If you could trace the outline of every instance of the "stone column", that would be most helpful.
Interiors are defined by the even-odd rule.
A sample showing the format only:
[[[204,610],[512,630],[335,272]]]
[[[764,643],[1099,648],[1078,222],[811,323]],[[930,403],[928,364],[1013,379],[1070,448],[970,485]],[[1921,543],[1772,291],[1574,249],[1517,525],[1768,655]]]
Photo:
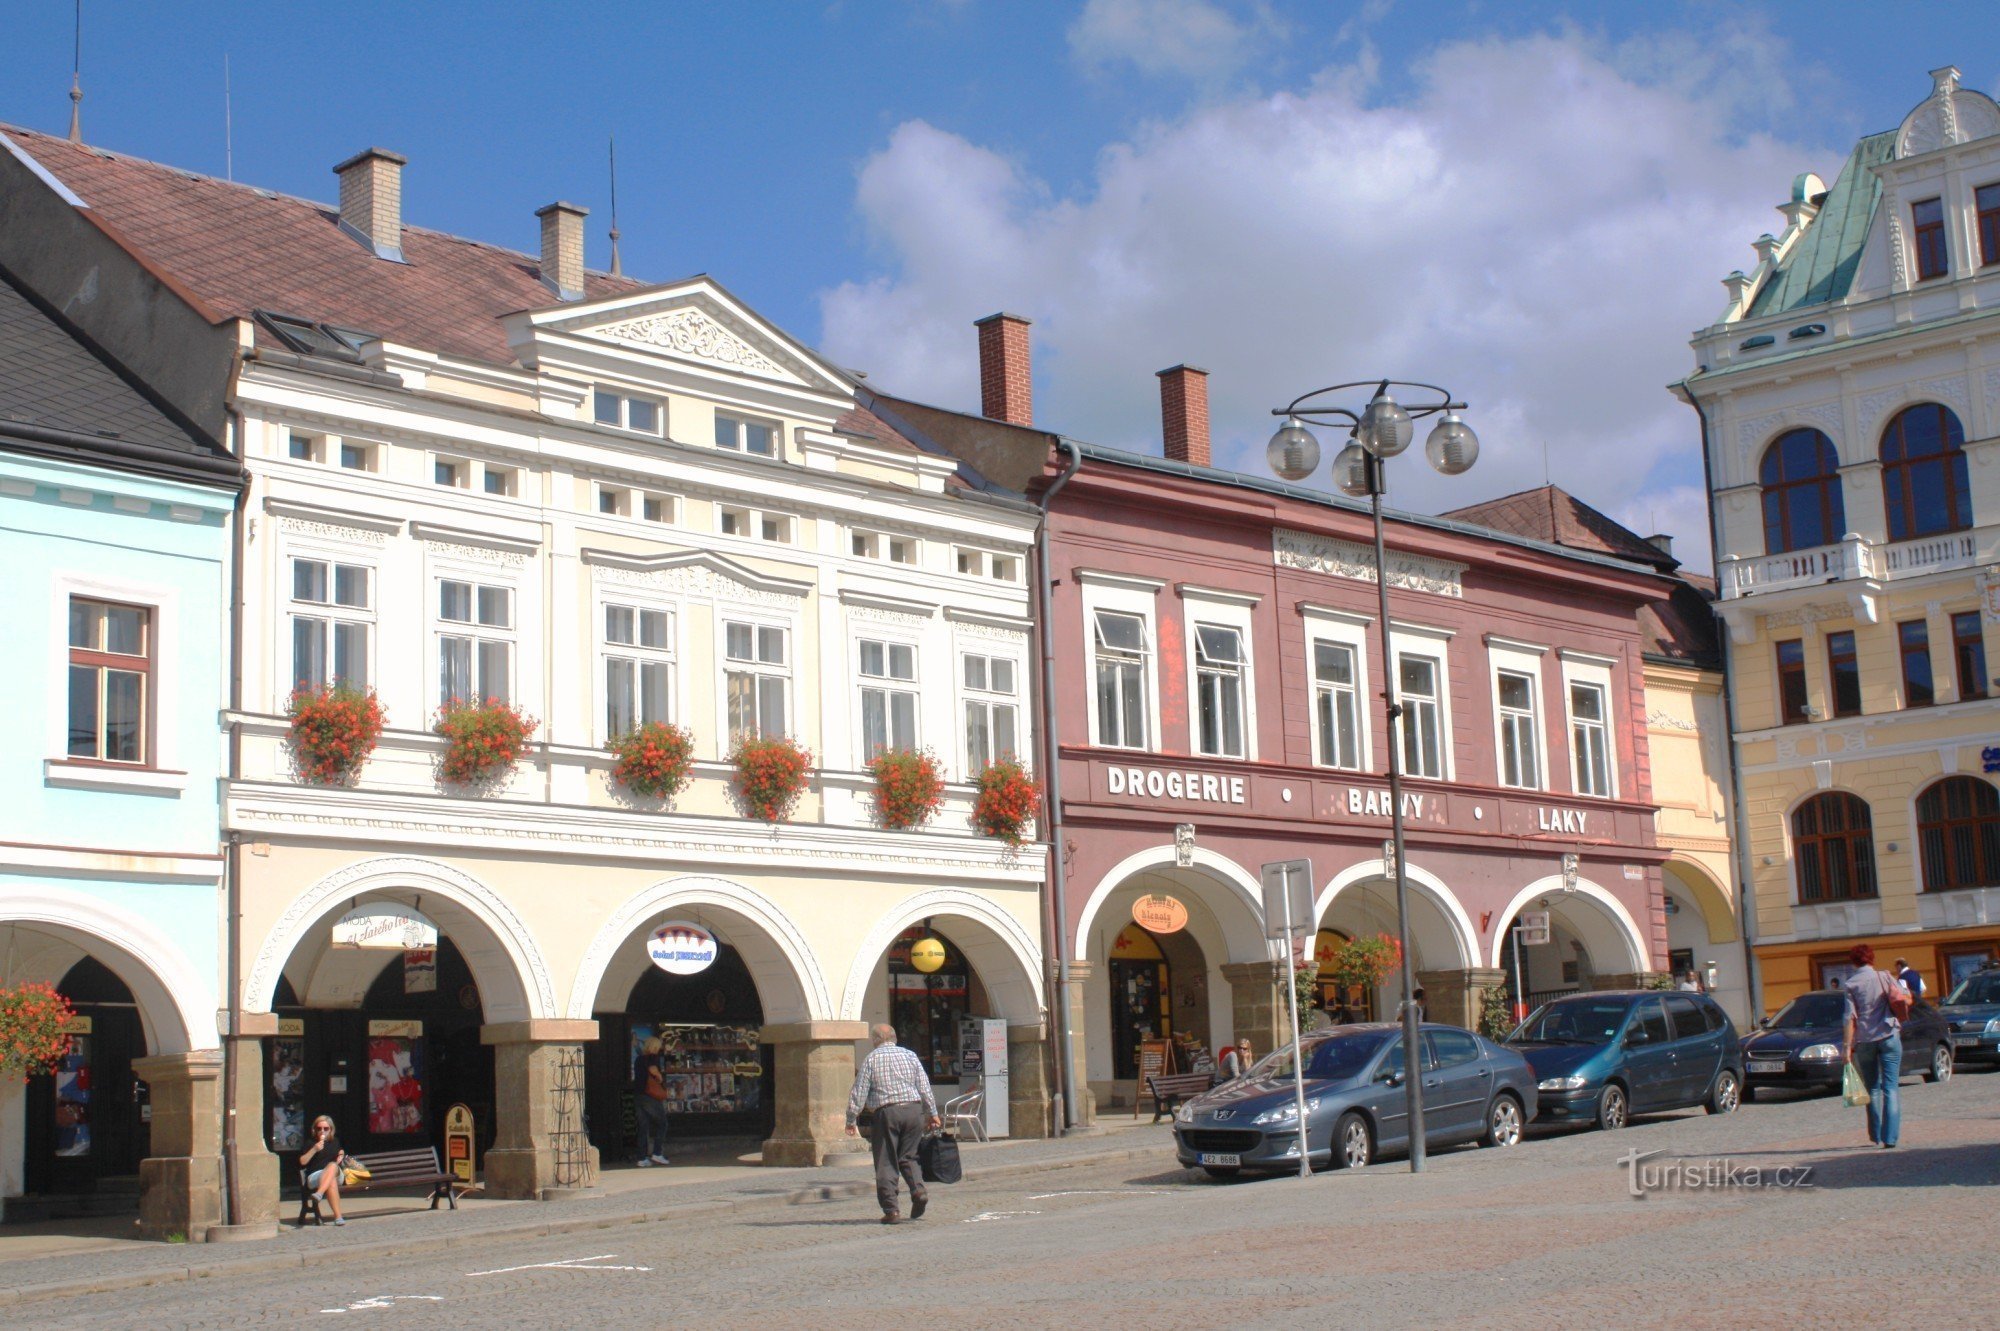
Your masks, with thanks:
[[[1427,1020],[1478,1030],[1484,1000],[1488,990],[1505,988],[1508,973],[1502,969],[1472,968],[1418,972],[1415,977],[1418,986],[1425,990],[1425,1015]]]
[[[236,1119],[236,1166],[239,1172],[237,1193],[242,1213],[236,1217],[236,1228],[244,1231],[255,1225],[261,1234],[276,1222],[280,1211],[281,1160],[268,1149],[267,1089],[263,1036],[277,1034],[277,1017],[267,1013],[244,1013],[241,1036],[233,1038],[232,1046],[237,1062],[237,1095],[231,1109]]]
[[[222,1222],[221,1100],[220,1089],[222,1058],[219,1048],[133,1059],[133,1074],[147,1083],[149,1093],[151,1154],[140,1163],[140,1235],[154,1240],[178,1236],[188,1242],[203,1242],[209,1228]]]
[[[500,1198],[549,1200],[590,1187],[596,1182],[599,1160],[584,1131],[583,1043],[597,1039],[598,1027],[595,1021],[544,1019],[482,1026],[481,1043],[495,1047],[495,1143],[482,1160],[486,1195]]]
[[[1044,1138],[1051,1135],[1051,1101],[1048,1067],[1049,1050],[1045,1024],[1039,1022],[1008,1027],[1009,1133],[1010,1138]]]
[[[1074,1087],[1078,1119],[1071,1129],[1094,1127],[1096,1102],[1089,1083],[1087,1049],[1087,1002],[1085,990],[1092,973],[1092,965],[1084,961],[1069,961],[1067,965],[1067,979],[1062,982],[1067,993],[1071,1063],[1068,1069],[1068,1084]],[[1052,1021],[1060,1018],[1052,1014]]]
[[[1233,1039],[1250,1038],[1254,1057],[1261,1057],[1280,1045],[1289,1042],[1289,1020],[1282,996],[1277,988],[1283,972],[1280,962],[1225,963],[1220,969],[1231,990]]]
[[[775,1046],[775,1097],[773,1134],[762,1146],[763,1165],[818,1167],[828,1153],[853,1149],[844,1133],[845,1110],[857,1070],[857,1044],[868,1039],[868,1024],[854,1021],[818,1021],[764,1026],[759,1041]]]

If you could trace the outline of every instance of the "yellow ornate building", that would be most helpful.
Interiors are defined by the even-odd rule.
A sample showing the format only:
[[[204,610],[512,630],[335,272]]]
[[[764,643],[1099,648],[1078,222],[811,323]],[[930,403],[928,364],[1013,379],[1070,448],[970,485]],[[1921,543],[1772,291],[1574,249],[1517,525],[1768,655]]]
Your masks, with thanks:
[[[1754,272],[1730,274],[1722,317],[1693,339],[1697,370],[1675,389],[1701,416],[1716,538],[1721,617],[1726,626],[1735,749],[1755,910],[1751,925],[1765,1010],[1839,977],[1854,942],[1871,942],[1885,964],[1905,956],[1935,994],[2000,952],[2000,801],[1990,771],[2000,757],[2000,707],[1985,637],[2000,608],[2000,108],[1948,68],[1933,71],[1933,91],[1896,129],[1861,139],[1831,187],[1809,172],[1794,182],[1782,235],[1758,237]]]

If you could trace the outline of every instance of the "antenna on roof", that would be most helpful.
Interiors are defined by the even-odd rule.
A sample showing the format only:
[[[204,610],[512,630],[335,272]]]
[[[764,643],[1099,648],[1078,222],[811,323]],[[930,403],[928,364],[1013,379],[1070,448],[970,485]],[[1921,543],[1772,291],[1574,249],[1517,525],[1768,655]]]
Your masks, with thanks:
[[[1552,484],[1550,468],[1548,444],[1545,437],[1542,443],[1542,449],[1544,465],[1544,482],[1545,486]]]
[[[609,236],[611,247],[610,275],[616,277],[623,275],[619,249],[620,233],[617,218],[615,140],[615,135],[609,137],[610,199],[610,227]]]
[[[80,86],[80,64],[82,0],[76,0],[74,34],[72,87],[69,94],[72,105],[72,110],[67,140],[73,143],[81,143],[80,118],[80,104],[84,96]]]
[[[225,159],[225,174],[227,179],[233,182],[233,122],[231,100],[230,61],[229,53],[225,52],[224,61]]]

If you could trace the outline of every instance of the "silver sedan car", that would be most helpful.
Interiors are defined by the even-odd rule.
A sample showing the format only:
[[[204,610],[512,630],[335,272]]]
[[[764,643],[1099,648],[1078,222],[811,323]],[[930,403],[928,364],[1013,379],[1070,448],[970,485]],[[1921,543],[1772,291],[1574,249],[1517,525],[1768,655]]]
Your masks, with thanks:
[[[1407,1070],[1400,1025],[1379,1023],[1343,1026],[1304,1038],[1306,1113],[1305,1150],[1315,1166],[1358,1167],[1408,1148],[1405,1078]],[[1426,1023],[1421,1029],[1425,1138],[1430,1149],[1473,1140],[1489,1146],[1513,1146],[1538,1110],[1536,1079],[1526,1060],[1516,1052],[1462,1028]],[[1256,1063],[1246,1075],[1184,1102],[1174,1114],[1178,1160],[1215,1176],[1297,1170],[1301,1147],[1290,1045]]]

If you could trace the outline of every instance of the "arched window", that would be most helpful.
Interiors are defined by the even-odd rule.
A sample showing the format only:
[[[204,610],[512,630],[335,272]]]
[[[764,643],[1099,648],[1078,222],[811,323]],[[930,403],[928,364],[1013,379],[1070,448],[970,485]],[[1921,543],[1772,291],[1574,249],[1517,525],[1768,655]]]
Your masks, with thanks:
[[[1798,807],[1792,815],[1793,850],[1798,874],[1798,895],[1802,904],[1873,897],[1877,895],[1872,845],[1872,822],[1868,804],[1851,793],[1829,792],[1813,796]]]
[[[1839,540],[1846,526],[1836,451],[1827,436],[1814,428],[1799,428],[1783,434],[1767,448],[1760,467],[1767,554],[1825,546]]]
[[[1905,409],[1892,419],[1881,438],[1880,454],[1889,537],[1896,541],[1967,529],[1972,525],[1963,431],[1957,416],[1941,403],[1923,403]]]
[[[1919,796],[1917,808],[1925,890],[1937,891],[2000,885],[2000,795],[1989,782],[1970,776],[1953,776],[1936,782]]]

